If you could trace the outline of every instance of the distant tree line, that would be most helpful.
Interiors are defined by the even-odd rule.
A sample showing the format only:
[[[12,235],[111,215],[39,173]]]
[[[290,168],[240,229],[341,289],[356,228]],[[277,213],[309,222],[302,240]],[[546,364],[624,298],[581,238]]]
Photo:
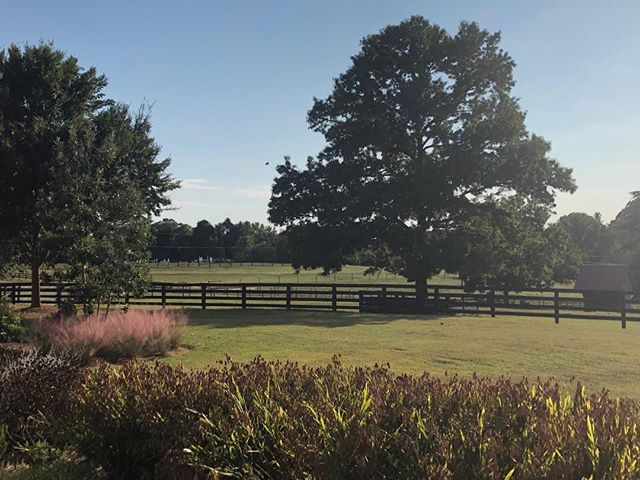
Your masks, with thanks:
[[[273,227],[256,222],[242,221],[235,223],[228,218],[219,223],[213,224],[206,220],[199,221],[195,227],[169,219],[164,219],[152,224],[153,241],[151,248],[151,261],[205,261],[264,262],[287,263],[291,261],[289,250],[286,238]]]
[[[640,290],[640,192],[634,192],[631,199],[614,220],[607,224],[602,221],[601,215],[597,213],[593,216],[583,213],[572,213],[561,217],[556,224],[568,233],[574,246],[579,250],[582,260],[586,262],[595,262],[618,263],[628,265],[635,288]]]

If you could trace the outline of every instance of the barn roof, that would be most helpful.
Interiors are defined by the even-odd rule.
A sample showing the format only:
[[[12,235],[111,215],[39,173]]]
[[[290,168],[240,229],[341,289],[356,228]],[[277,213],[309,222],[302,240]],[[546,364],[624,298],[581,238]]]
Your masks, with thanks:
[[[628,268],[626,265],[612,264],[597,264],[584,264],[581,268],[575,283],[574,289],[582,291],[597,291],[601,292],[608,291],[632,291],[632,284],[628,272]]]

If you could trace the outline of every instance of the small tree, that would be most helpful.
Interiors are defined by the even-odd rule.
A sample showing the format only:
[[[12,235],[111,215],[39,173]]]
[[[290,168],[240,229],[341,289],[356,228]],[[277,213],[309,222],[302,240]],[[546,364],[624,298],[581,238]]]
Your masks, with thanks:
[[[86,313],[93,311],[95,305],[98,313],[102,304],[106,305],[107,316],[112,304],[127,297],[141,295],[150,279],[148,263],[148,257],[150,238],[150,224],[138,191],[130,186],[122,185],[120,189],[112,195],[99,200],[100,221],[93,224],[83,239],[76,241],[67,253],[68,268],[60,275],[64,279],[73,281],[73,297],[76,303],[82,304]]]
[[[72,129],[69,140],[56,144],[56,158],[67,160],[58,162],[51,173],[54,184],[69,186],[58,190],[54,196],[54,206],[59,209],[66,208],[67,214],[56,235],[63,247],[59,250],[64,254],[59,259],[68,267],[57,274],[60,278],[74,283],[76,301],[82,303],[87,310],[105,303],[108,311],[112,303],[125,296],[141,293],[149,278],[148,265],[151,238],[150,216],[159,213],[161,206],[169,202],[162,193],[176,187],[176,183],[164,171],[169,161],[157,162],[158,148],[150,134],[150,122],[148,113],[142,109],[137,115],[131,115],[126,105],[115,105],[99,113],[94,120],[95,127],[91,129]]]
[[[414,17],[363,39],[361,51],[352,58],[352,66],[335,80],[333,92],[326,99],[316,99],[308,115],[309,127],[325,136],[327,145],[317,159],[309,158],[306,169],[300,170],[288,160],[278,168],[269,208],[271,222],[286,227],[296,267],[323,267],[327,271],[339,269],[353,251],[365,247],[389,254],[378,266],[394,268],[415,283],[417,299],[424,302],[427,278],[450,264],[448,249],[455,240],[450,235],[467,218],[496,205],[497,198],[515,194],[541,208],[552,209],[556,192],[576,189],[570,171],[548,157],[550,146],[543,138],[529,133],[524,126],[524,115],[512,94],[514,61],[499,46],[500,36],[480,29],[475,23],[462,23],[454,36],[421,17]]]

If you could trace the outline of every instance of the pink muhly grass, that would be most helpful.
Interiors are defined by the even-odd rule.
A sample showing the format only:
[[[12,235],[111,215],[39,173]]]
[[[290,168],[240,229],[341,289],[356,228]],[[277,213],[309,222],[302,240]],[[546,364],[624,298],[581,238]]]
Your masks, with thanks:
[[[112,311],[108,316],[95,314],[88,317],[72,316],[60,320],[42,319],[38,322],[37,330],[42,342],[51,348],[69,350],[79,353],[87,358],[95,356],[111,361],[116,361],[122,358],[163,355],[178,346],[182,328],[186,322],[186,317],[182,314],[176,314],[163,310],[156,311],[130,310],[128,312]]]

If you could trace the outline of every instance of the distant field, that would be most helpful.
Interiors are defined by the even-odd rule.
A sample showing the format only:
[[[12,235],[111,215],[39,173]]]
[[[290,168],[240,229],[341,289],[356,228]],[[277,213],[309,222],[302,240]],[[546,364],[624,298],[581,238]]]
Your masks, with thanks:
[[[334,282],[345,283],[406,283],[404,278],[385,271],[380,272],[374,275],[363,275],[367,268],[363,266],[345,266],[342,271],[327,276],[323,275],[321,269],[309,270],[302,270],[298,275],[290,265],[237,263],[226,265],[215,264],[198,266],[194,263],[187,267],[184,261],[179,267],[174,264],[168,267],[151,267],[151,273],[153,281],[180,282],[188,282],[235,283],[239,282],[250,283],[293,283],[297,282],[306,283],[330,283]],[[433,282],[451,285],[460,285],[460,280],[454,275],[442,274],[434,277]],[[30,273],[24,268],[19,274],[13,277],[0,278],[3,281],[30,281]]]
[[[389,363],[394,370],[411,373],[430,372],[441,376],[445,372],[469,375],[475,372],[484,376],[508,375],[517,378],[525,376],[530,379],[553,377],[575,389],[571,379],[582,382],[591,390],[606,388],[614,395],[640,397],[640,324],[631,324],[623,331],[617,322],[590,320],[563,320],[556,326],[551,319],[519,317],[502,317],[496,318],[467,316],[441,317],[319,312],[211,310],[188,310],[190,321],[183,340],[195,348],[170,358],[168,362],[179,362],[189,367],[202,367],[223,359],[227,353],[236,360],[246,361],[259,354],[268,359],[285,359],[313,364],[328,363],[334,354],[340,354],[343,361],[349,364],[366,365]]]
[[[151,271],[153,280],[157,281],[178,282],[210,282],[214,283],[237,282],[251,283],[255,282],[270,283],[268,282],[283,283],[299,282],[304,283],[316,282],[321,283],[336,282],[343,283],[406,283],[405,278],[386,272],[381,272],[375,275],[363,275],[367,267],[361,266],[345,266],[341,272],[327,276],[322,275],[322,270],[303,270],[297,275],[290,265],[269,265],[234,264],[230,266],[222,266],[215,264],[211,266],[189,266],[153,267]],[[460,285],[460,280],[454,276],[444,274],[434,277],[433,281],[438,283]]]

